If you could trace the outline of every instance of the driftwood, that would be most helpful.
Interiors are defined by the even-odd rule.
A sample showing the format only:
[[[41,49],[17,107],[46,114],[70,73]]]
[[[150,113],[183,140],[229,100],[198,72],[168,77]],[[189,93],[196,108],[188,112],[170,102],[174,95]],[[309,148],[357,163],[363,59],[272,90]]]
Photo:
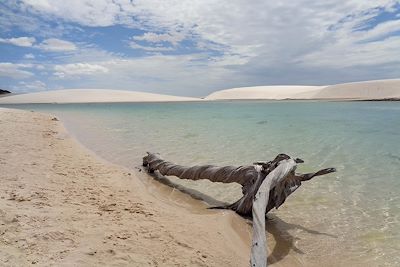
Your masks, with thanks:
[[[303,163],[302,159],[293,159],[285,154],[279,154],[274,160],[267,162],[257,162],[250,166],[244,166],[236,167],[232,166],[220,167],[209,165],[187,167],[171,163],[164,160],[157,154],[147,152],[148,155],[143,158],[143,166],[147,167],[149,172],[151,173],[157,170],[163,175],[170,176],[176,176],[182,179],[196,180],[207,179],[213,182],[232,183],[237,183],[242,185],[242,191],[243,195],[239,200],[232,204],[216,208],[232,209],[240,215],[253,217],[253,237],[251,253],[251,266],[267,266],[266,244],[265,225],[265,216],[271,209],[280,207],[285,201],[287,197],[300,187],[302,182],[309,180],[316,176],[327,174],[335,171],[335,168],[329,168],[318,171],[314,173],[301,174],[295,173],[296,168],[298,163]]]

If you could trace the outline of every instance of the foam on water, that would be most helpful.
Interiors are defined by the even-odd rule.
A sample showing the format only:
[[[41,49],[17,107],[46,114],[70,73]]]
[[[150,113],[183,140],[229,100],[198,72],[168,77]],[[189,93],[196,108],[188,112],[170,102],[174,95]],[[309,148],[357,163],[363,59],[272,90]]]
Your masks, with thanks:
[[[254,101],[246,102],[94,104],[39,105],[25,105],[17,107],[50,112],[60,117],[72,133],[86,146],[108,160],[129,167],[140,165],[142,156],[148,151],[160,152],[164,158],[182,164],[246,165],[258,160],[269,160],[281,152],[306,160],[299,170],[305,172],[327,167],[337,167],[337,173],[315,179],[305,184],[275,214],[270,222],[270,227],[281,233],[280,238],[301,255],[306,261],[318,263],[317,258],[324,258],[326,262],[335,261],[336,266],[364,265],[373,266],[400,266],[400,104],[395,102],[275,102]],[[183,184],[207,194],[219,200],[231,202],[241,196],[239,186],[215,185],[206,181],[196,182],[183,182]]]

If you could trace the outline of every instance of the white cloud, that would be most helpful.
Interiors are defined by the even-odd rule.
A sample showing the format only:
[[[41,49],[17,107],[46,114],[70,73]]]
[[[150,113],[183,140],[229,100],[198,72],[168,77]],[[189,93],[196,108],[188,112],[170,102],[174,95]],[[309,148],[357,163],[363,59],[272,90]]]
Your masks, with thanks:
[[[101,73],[106,73],[109,71],[106,67],[99,65],[95,64],[83,63],[71,63],[73,64],[60,65],[56,65],[54,68],[55,72],[53,74],[59,78],[67,78],[91,75],[93,75]]]
[[[205,43],[225,54],[236,54],[253,58],[260,57],[272,64],[290,64],[295,57],[303,56],[332,42],[338,43],[355,29],[383,9],[390,12],[397,1],[389,0],[365,1],[351,1],[327,0],[322,3],[310,0],[290,1],[251,1],[253,2],[223,0],[219,1],[205,0],[178,1],[172,0],[159,1],[137,0],[133,2],[129,1],[93,0],[74,1],[52,0],[24,0],[25,5],[41,14],[62,18],[67,21],[72,21],[87,26],[107,26],[119,24],[150,30],[141,36],[132,37],[134,41],[144,41],[152,43],[168,42],[175,46],[186,37],[200,43],[206,49]],[[132,46],[137,49],[143,49],[147,46],[133,42]],[[335,26],[339,27],[338,34],[330,29]]]
[[[28,82],[23,81],[19,82],[16,86],[13,87],[13,91],[16,92],[27,92],[38,91],[42,91],[47,90],[47,86],[44,82],[37,80]]]
[[[29,54],[25,54],[24,57],[26,59],[35,59],[35,55],[31,53],[27,53]]]
[[[45,40],[38,45],[36,47],[45,51],[54,52],[56,52],[73,51],[77,49],[76,45],[74,43],[67,41],[59,39],[54,38],[50,38]]]
[[[6,43],[18,46],[25,47],[32,47],[36,40],[34,37],[16,37],[14,38],[7,38],[9,39],[0,38],[0,43]]]
[[[172,33],[167,33],[159,34],[151,32],[147,32],[140,36],[136,36],[132,37],[133,40],[140,41],[144,41],[152,43],[168,42],[175,46],[185,38],[183,37],[185,37],[183,33],[176,32]]]
[[[68,64],[55,71],[58,77],[83,76],[85,71],[75,64],[96,65],[108,69],[94,71],[89,67],[86,71],[89,75],[87,83],[92,86],[107,85],[127,89],[131,85],[143,90],[174,90],[181,92],[187,88],[198,94],[196,90],[207,91],[235,86],[285,83],[290,84],[302,83],[319,84],[354,80],[400,76],[400,65],[398,49],[399,41],[393,34],[399,30],[399,20],[380,22],[374,18],[383,11],[394,12],[394,4],[400,2],[391,0],[362,1],[358,0],[342,1],[336,0],[314,1],[309,0],[289,1],[261,1],[198,0],[184,1],[169,0],[159,1],[137,0],[133,1],[95,0],[22,0],[23,5],[27,13],[32,13],[43,19],[66,23],[70,22],[86,26],[110,26],[120,24],[143,31],[143,35],[131,37],[127,43],[134,49],[160,53],[172,50],[191,54],[182,56],[156,55],[149,53],[146,57],[124,59],[120,56],[99,49],[92,53],[84,53],[73,44],[62,51],[69,50],[73,53],[57,55],[57,60]],[[87,82],[80,78],[79,83]],[[25,25],[29,25],[27,18]]]
[[[400,47],[400,36],[391,36],[391,34],[400,30],[400,20],[392,20],[383,22],[370,29],[366,30],[351,31],[345,23],[342,28],[331,34],[334,41],[298,58],[304,65],[309,66],[339,68],[357,66],[375,66],[381,64],[400,63],[400,53],[397,53],[397,48]]]
[[[225,86],[230,86],[236,83],[243,78],[240,74],[235,75],[235,70],[226,69],[223,62],[214,62],[203,61],[204,54],[178,55],[153,55],[155,54],[144,57],[125,59],[118,56],[111,58],[108,55],[103,61],[91,61],[90,65],[95,65],[106,68],[108,71],[90,72],[90,75],[84,79],[72,79],[64,80],[65,84],[64,87],[75,88],[108,88],[155,92],[179,95],[205,95],[209,92]],[[83,77],[81,68],[73,68],[69,67],[67,71],[63,68],[57,66],[56,76],[62,78],[74,78],[78,77],[74,75],[67,76],[67,74],[72,72]],[[74,66],[78,63],[72,63],[69,66]],[[233,62],[225,62],[230,65]]]
[[[25,47],[32,47],[40,49],[45,51],[54,52],[73,51],[77,49],[76,45],[74,43],[64,40],[53,38],[46,39],[44,40],[39,44],[35,44],[36,42],[36,38],[32,37],[16,37],[14,38],[0,38],[0,43],[6,43],[18,46]],[[28,54],[27,53],[26,58],[34,58],[34,54]]]
[[[358,41],[362,41],[360,40],[366,41],[385,37],[387,35],[395,32],[400,31],[400,19],[396,20],[392,20],[384,22],[379,24],[375,27],[370,30],[366,31],[358,32],[353,32],[354,38]]]
[[[336,44],[306,55],[301,60],[305,66],[325,67],[334,68],[343,68],[355,66],[373,66],[394,63],[400,64],[400,53],[392,53],[400,47],[400,37],[392,37],[381,41],[369,42],[356,45],[350,44]]]
[[[33,73],[28,71],[24,70],[24,68],[31,68],[34,66],[30,64],[17,64],[6,62],[1,62],[0,65],[0,77],[3,77],[15,79],[23,79],[28,78],[34,75]]]
[[[133,5],[128,1],[121,1],[121,3],[117,3],[117,1],[105,0],[88,0],[84,1],[74,0],[69,1],[59,0],[23,0],[25,8],[32,9],[39,13],[63,18],[68,21],[77,22],[83,25],[90,26],[110,26],[123,19],[123,14],[119,15],[120,11],[128,11],[123,7],[133,8]]]
[[[175,49],[171,47],[157,46],[147,46],[141,45],[133,41],[130,41],[129,44],[130,47],[134,49],[145,50],[145,51],[154,52],[159,52],[172,51]]]

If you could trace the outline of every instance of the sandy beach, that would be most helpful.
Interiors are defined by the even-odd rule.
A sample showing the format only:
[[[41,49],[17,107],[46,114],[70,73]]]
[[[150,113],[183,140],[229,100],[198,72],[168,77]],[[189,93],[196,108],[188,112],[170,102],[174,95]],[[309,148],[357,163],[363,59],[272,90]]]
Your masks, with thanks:
[[[237,266],[247,266],[250,240],[250,227],[245,221],[232,212],[207,210],[206,205],[168,187],[152,181],[145,184],[132,172],[121,167],[112,165],[94,156],[69,137],[60,122],[53,120],[51,116],[38,113],[5,109],[0,109],[0,126],[2,138],[0,148],[1,183],[0,188],[0,266],[25,266],[33,264],[40,266]]]

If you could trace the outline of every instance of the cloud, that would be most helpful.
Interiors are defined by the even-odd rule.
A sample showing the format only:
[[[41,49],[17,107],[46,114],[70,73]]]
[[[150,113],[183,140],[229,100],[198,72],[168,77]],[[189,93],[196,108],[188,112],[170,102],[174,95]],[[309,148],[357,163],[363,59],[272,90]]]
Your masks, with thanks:
[[[40,64],[35,64],[34,67],[39,70],[43,70],[47,68],[46,67]]]
[[[400,19],[396,19],[398,20],[390,20],[379,24],[373,28],[372,29],[358,32],[353,32],[353,38],[357,41],[373,41],[375,40],[384,38],[393,33],[400,31]]]
[[[41,15],[48,15],[67,20],[67,21],[76,22],[82,25],[89,26],[110,26],[125,19],[124,13],[128,12],[135,7],[128,1],[119,1],[121,2],[106,0],[95,0],[97,1],[90,0],[82,1],[44,0],[22,0],[24,8],[31,9],[35,12]]]
[[[138,0],[133,1],[91,0],[71,1],[55,0],[23,0],[10,2],[20,11],[24,29],[35,31],[37,27],[28,28],[40,19],[42,25],[59,25],[58,36],[52,35],[43,38],[56,37],[62,39],[72,35],[64,35],[63,27],[82,27],[79,37],[87,43],[94,40],[98,42],[89,48],[71,43],[67,45],[48,45],[47,51],[56,51],[54,47],[64,47],[58,55],[48,54],[58,67],[54,74],[68,84],[72,84],[75,80],[65,78],[87,75],[85,79],[77,79],[77,83],[93,87],[108,85],[113,88],[128,89],[132,87],[143,90],[198,95],[214,90],[231,87],[270,84],[320,84],[400,76],[399,41],[400,22],[396,14],[399,10],[398,1],[388,0],[365,1],[357,0],[348,1],[330,0],[321,1],[301,0],[295,2],[287,0],[279,1],[269,1],[255,0],[250,2],[222,0],[218,1],[206,0],[179,1],[171,0],[158,1]],[[114,26],[116,31],[120,29],[118,25],[145,33],[121,40],[115,39],[115,45],[89,38],[85,40],[83,35],[95,31],[102,34],[102,27]],[[127,44],[134,49],[150,52],[138,55],[137,51],[126,51],[121,49],[117,55],[97,47],[110,47],[114,52],[120,43]],[[0,24],[8,25],[10,18],[15,24],[19,21],[7,13],[6,19],[0,18]],[[46,45],[36,43],[35,47],[45,49]],[[78,64],[98,66],[96,70]]]
[[[47,90],[47,86],[44,82],[37,80],[28,82],[23,81],[19,82],[18,83],[17,85],[13,87],[13,91],[16,92],[23,92],[42,91]]]
[[[134,41],[144,41],[150,43],[170,42],[175,47],[184,37],[200,43],[203,48],[208,49],[204,44],[209,44],[223,54],[236,54],[242,56],[256,58],[262,57],[272,64],[290,64],[293,58],[300,57],[332,42],[339,43],[356,28],[365,23],[380,12],[393,12],[393,8],[397,1],[388,0],[368,1],[351,1],[327,0],[323,4],[309,0],[302,0],[296,3],[289,1],[272,2],[268,1],[252,1],[251,6],[247,2],[223,0],[217,2],[209,0],[177,1],[172,0],[158,1],[138,0],[134,2],[101,0],[94,2],[90,0],[75,1],[49,0],[24,0],[24,5],[35,12],[44,16],[51,16],[86,26],[108,26],[122,24],[130,27],[148,30],[144,35],[132,37]],[[150,46],[135,42],[130,45],[137,49],[157,50]],[[335,27],[339,28],[337,33],[332,31]]]
[[[59,39],[53,38],[49,38],[51,39],[47,39],[40,43],[37,47],[38,48],[45,51],[54,52],[58,52],[73,51],[77,49],[76,45],[74,43],[67,41]]]
[[[42,43],[36,44],[36,38],[32,37],[16,37],[14,38],[7,38],[9,39],[0,38],[0,43],[6,43],[18,46],[25,47],[32,47],[51,52],[56,52],[73,51],[77,49],[77,46],[73,43],[69,41],[53,38],[46,39],[41,42]],[[33,54],[28,54],[31,55]]]
[[[133,41],[130,41],[129,44],[130,47],[134,49],[145,50],[145,51],[154,52],[158,52],[173,51],[174,49],[173,47],[155,46],[147,46],[141,45]]]
[[[152,43],[155,43],[168,42],[175,46],[184,39],[184,35],[185,34],[176,32],[174,33],[163,33],[159,34],[151,32],[147,32],[140,36],[136,36],[132,37],[133,40],[140,41],[144,41]]]
[[[31,53],[27,53],[29,54],[25,54],[24,57],[26,59],[35,59],[35,55]]]
[[[0,77],[3,77],[15,79],[23,79],[31,77],[34,75],[33,73],[22,69],[27,68],[31,68],[34,66],[30,64],[16,64],[8,62],[1,62],[0,65]]]
[[[342,68],[358,66],[376,66],[394,63],[400,64],[400,53],[392,53],[400,47],[400,37],[391,37],[384,40],[377,41],[358,44],[351,43],[349,44],[337,44],[326,47],[320,50],[306,55],[301,59],[303,65],[308,66],[336,68]]]
[[[36,40],[34,37],[17,37],[15,38],[10,38],[8,39],[0,38],[0,43],[6,43],[18,46],[25,47],[32,47]]]
[[[65,83],[64,87],[71,88],[107,88],[154,92],[177,95],[198,95],[203,96],[212,91],[225,86],[230,86],[240,81],[243,77],[238,73],[235,74],[235,70],[225,68],[225,65],[221,62],[211,62],[203,61],[204,54],[198,53],[199,54],[181,55],[167,55],[153,54],[148,56],[128,59],[117,56],[112,58],[108,57],[101,61],[93,61],[89,64],[103,67],[109,71],[91,71],[89,76],[78,80],[74,75],[67,76],[65,70],[57,66],[56,76],[64,79]],[[83,77],[81,70],[75,71],[75,69],[83,69],[84,68],[74,68],[73,72]],[[70,63],[69,66],[74,66],[80,63]]]
[[[95,64],[83,63],[75,63],[71,64],[61,65],[57,65],[54,67],[54,71],[55,69],[54,75],[61,79],[74,77],[95,75],[96,74],[106,73],[109,71],[106,67],[99,65]]]

